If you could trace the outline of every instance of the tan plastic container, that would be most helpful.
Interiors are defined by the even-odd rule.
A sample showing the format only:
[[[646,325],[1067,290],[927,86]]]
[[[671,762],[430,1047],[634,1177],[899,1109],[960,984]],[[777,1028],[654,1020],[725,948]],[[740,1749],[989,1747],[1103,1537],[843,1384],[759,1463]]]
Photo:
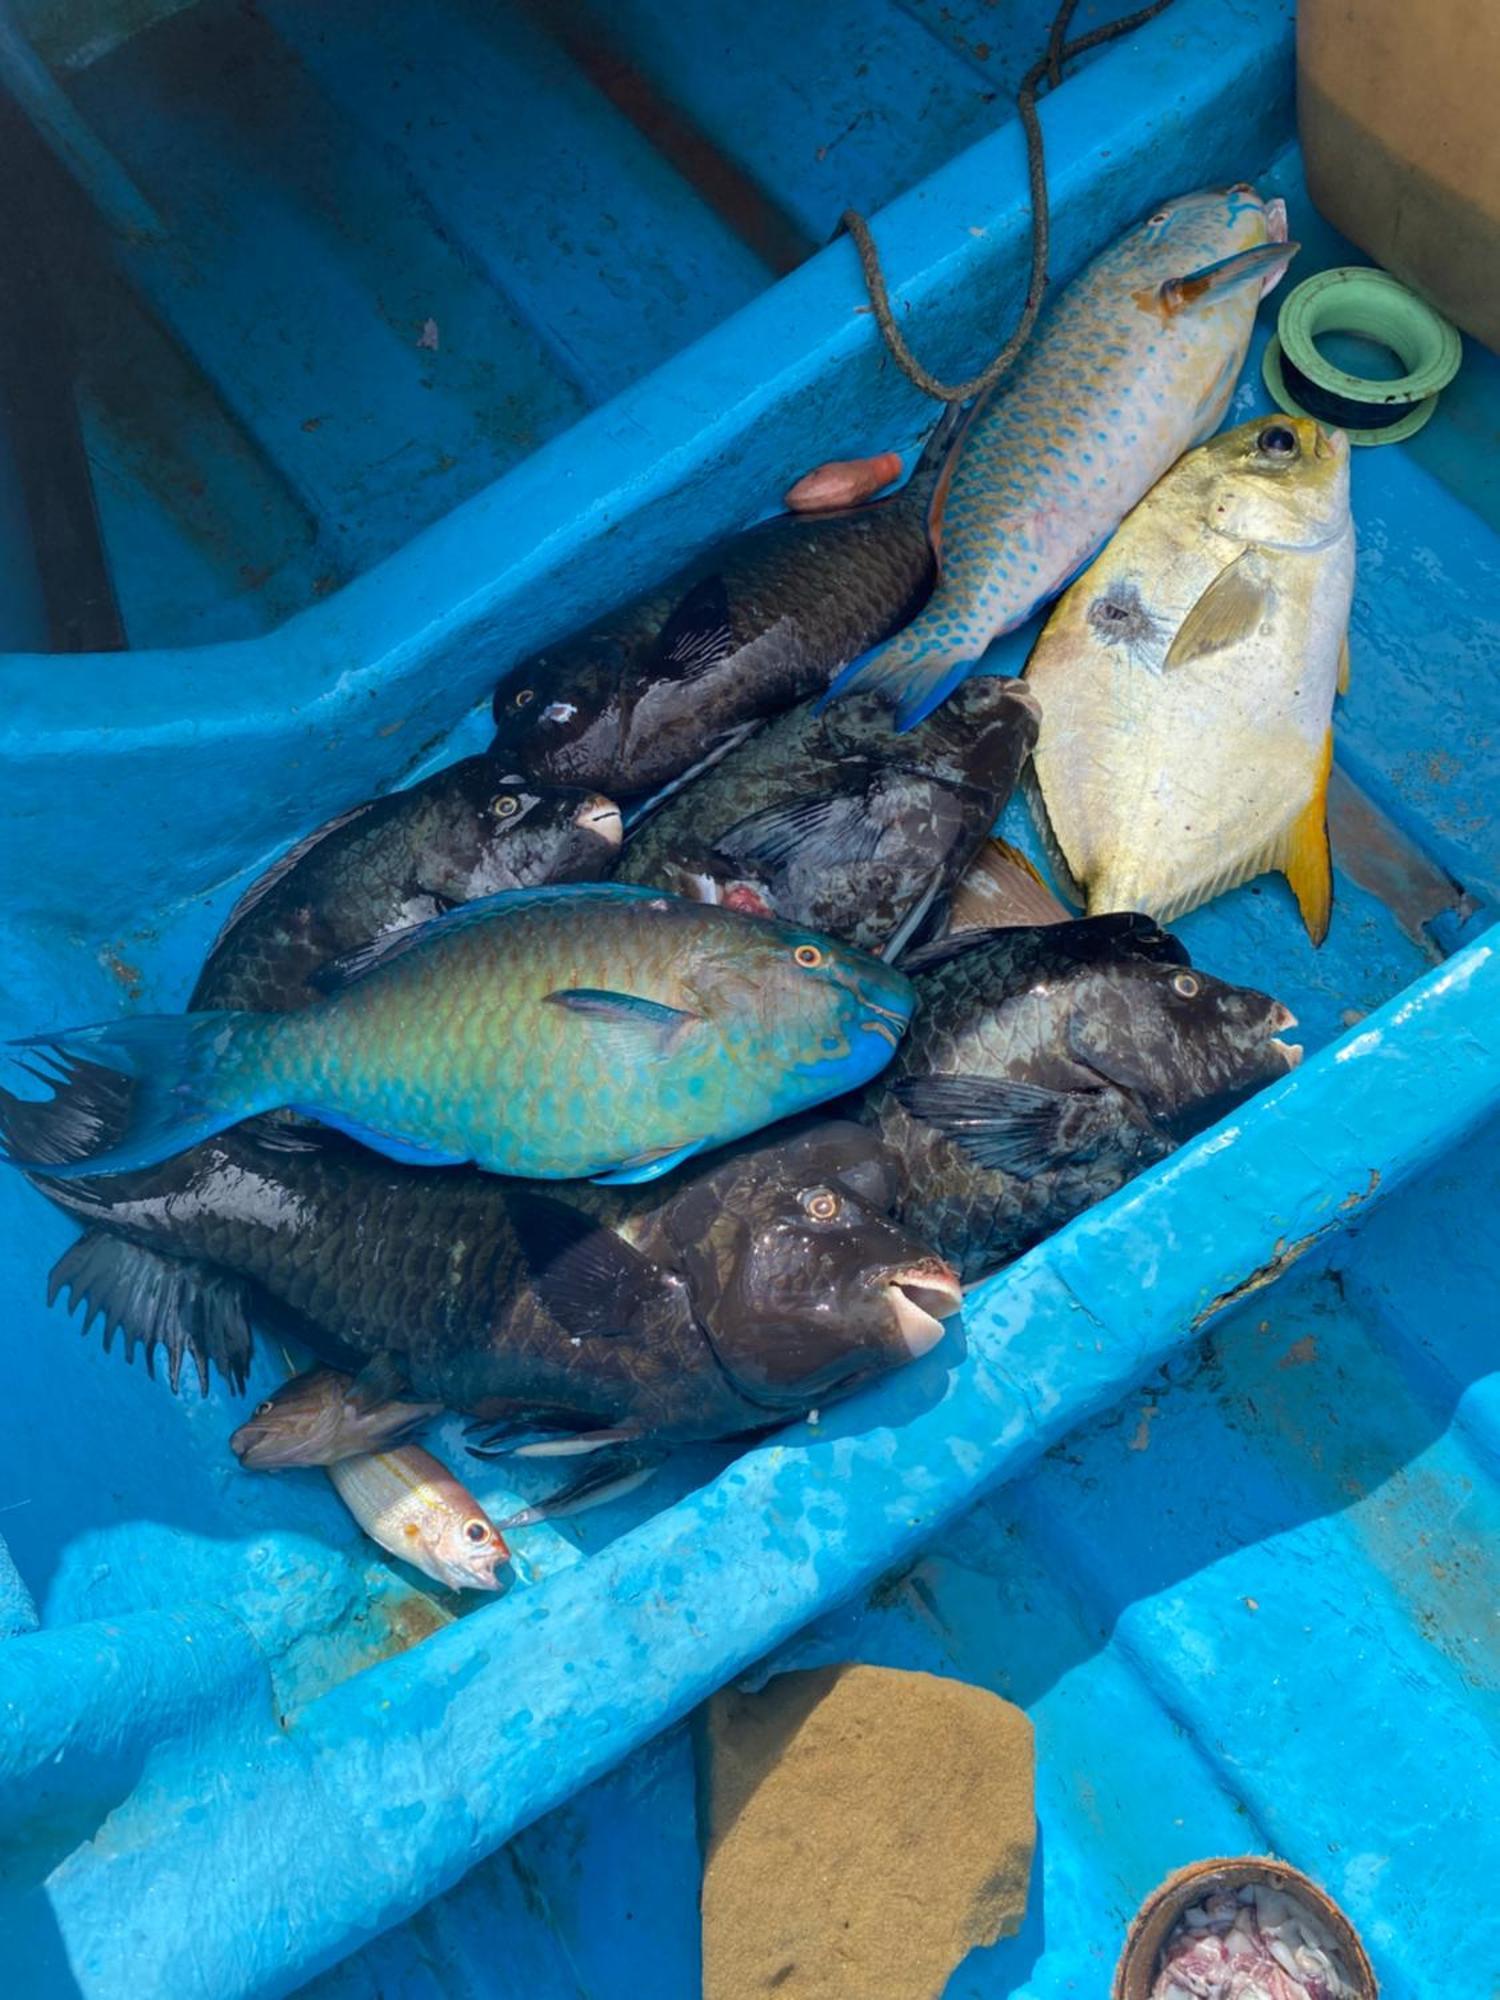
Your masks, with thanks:
[[[1467,332],[1500,351],[1500,0],[1300,0],[1298,15],[1299,122],[1310,194],[1324,215],[1381,265],[1412,286]]]

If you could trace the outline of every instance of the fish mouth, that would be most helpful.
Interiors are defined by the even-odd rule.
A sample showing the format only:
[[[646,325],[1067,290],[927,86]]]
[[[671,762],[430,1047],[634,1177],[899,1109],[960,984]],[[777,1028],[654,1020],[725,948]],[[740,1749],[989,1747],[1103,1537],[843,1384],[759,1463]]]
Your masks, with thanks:
[[[622,844],[624,830],[621,810],[615,802],[600,795],[590,795],[578,808],[574,816],[574,825],[584,831],[592,833],[617,849]]]
[[[1269,1024],[1273,1032],[1267,1041],[1267,1048],[1274,1050],[1283,1063],[1288,1073],[1302,1062],[1305,1051],[1300,1045],[1285,1042],[1279,1038],[1282,1032],[1298,1025],[1297,1017],[1281,1003],[1277,1003],[1271,1015]]]
[[[1338,459],[1348,456],[1349,446],[1346,434],[1335,426],[1326,428],[1318,423],[1315,427],[1314,454],[1318,459]]]
[[[892,1309],[896,1326],[911,1357],[915,1359],[930,1351],[943,1338],[943,1322],[961,1310],[963,1294],[958,1274],[944,1262],[935,1258],[890,1273],[881,1287]]]
[[[1035,721],[1040,723],[1043,716],[1042,705],[1038,697],[1025,679],[1010,677],[1002,680],[1002,687],[1005,693]]]

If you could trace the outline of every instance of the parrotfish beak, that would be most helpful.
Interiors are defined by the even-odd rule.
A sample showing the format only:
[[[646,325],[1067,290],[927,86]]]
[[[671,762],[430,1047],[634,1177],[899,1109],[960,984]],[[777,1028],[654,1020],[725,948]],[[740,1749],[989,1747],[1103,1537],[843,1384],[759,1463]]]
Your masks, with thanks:
[[[1288,219],[1285,201],[1279,197],[1264,203],[1263,214],[1267,242],[1272,243],[1283,243],[1288,241]]]
[[[1282,1032],[1298,1025],[1297,1017],[1282,1004],[1278,1002],[1270,1018],[1272,1034],[1268,1044],[1284,1061],[1288,1072],[1297,1067],[1303,1059],[1304,1051],[1300,1045],[1286,1043],[1279,1038]]]
[[[1314,455],[1321,459],[1339,459],[1348,456],[1349,446],[1346,434],[1339,429],[1325,429],[1320,423],[1316,428],[1314,444]]]
[[[895,1317],[896,1326],[913,1359],[929,1352],[943,1336],[943,1322],[960,1311],[962,1304],[962,1287],[956,1270],[938,1258],[930,1258],[890,1274],[884,1288]]]
[[[594,793],[583,800],[574,815],[574,824],[582,830],[593,834],[617,849],[623,841],[623,821],[619,806],[614,801]]]

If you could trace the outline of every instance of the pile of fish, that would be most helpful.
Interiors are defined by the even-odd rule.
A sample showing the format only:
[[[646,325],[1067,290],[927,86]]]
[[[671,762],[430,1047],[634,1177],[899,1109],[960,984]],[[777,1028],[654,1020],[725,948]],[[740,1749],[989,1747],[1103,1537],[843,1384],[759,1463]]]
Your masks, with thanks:
[[[1213,438],[1245,358],[1257,302],[1293,255],[1280,206],[1244,185],[1167,202],[1059,294],[1008,384],[962,418],[944,417],[906,485],[888,500],[849,505],[893,476],[889,457],[826,468],[794,487],[791,507],[512,672],[495,692],[493,747],[310,832],[241,899],[211,950],[185,1012],[45,1032],[19,1047],[17,1089],[0,1093],[0,1133],[11,1161],[83,1227],[50,1284],[152,1364],[245,1385],[255,1331],[295,1340],[317,1363],[260,1406],[232,1439],[246,1467],[327,1466],[373,1536],[454,1587],[496,1588],[503,1529],[411,1438],[443,1409],[466,1416],[475,1451],[586,1460],[555,1504],[573,1505],[686,1441],[749,1436],[819,1407],[934,1347],[968,1283],[999,1268],[1297,1062],[1284,1005],[1199,972],[1160,923],[1262,870],[1284,871],[1316,939],[1329,921],[1324,792],[1354,565],[1345,441],[1305,419],[1261,421]],[[1076,919],[992,829],[1023,779]],[[1022,682],[971,673],[986,645],[1063,591]]]

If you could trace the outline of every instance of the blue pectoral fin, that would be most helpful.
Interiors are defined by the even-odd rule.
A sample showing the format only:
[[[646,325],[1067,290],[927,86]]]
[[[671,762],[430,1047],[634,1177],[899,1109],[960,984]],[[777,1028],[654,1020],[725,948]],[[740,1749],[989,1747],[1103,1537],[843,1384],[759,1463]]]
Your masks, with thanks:
[[[411,1139],[381,1131],[353,1118],[314,1106],[295,1106],[297,1113],[338,1131],[386,1157],[401,1164],[428,1167],[452,1167],[467,1164],[471,1156],[447,1152],[439,1148],[425,1146]]]
[[[593,1176],[595,1183],[603,1185],[635,1185],[656,1180],[701,1151],[706,1142],[698,1141],[668,1153],[624,1164],[619,1168]]]

